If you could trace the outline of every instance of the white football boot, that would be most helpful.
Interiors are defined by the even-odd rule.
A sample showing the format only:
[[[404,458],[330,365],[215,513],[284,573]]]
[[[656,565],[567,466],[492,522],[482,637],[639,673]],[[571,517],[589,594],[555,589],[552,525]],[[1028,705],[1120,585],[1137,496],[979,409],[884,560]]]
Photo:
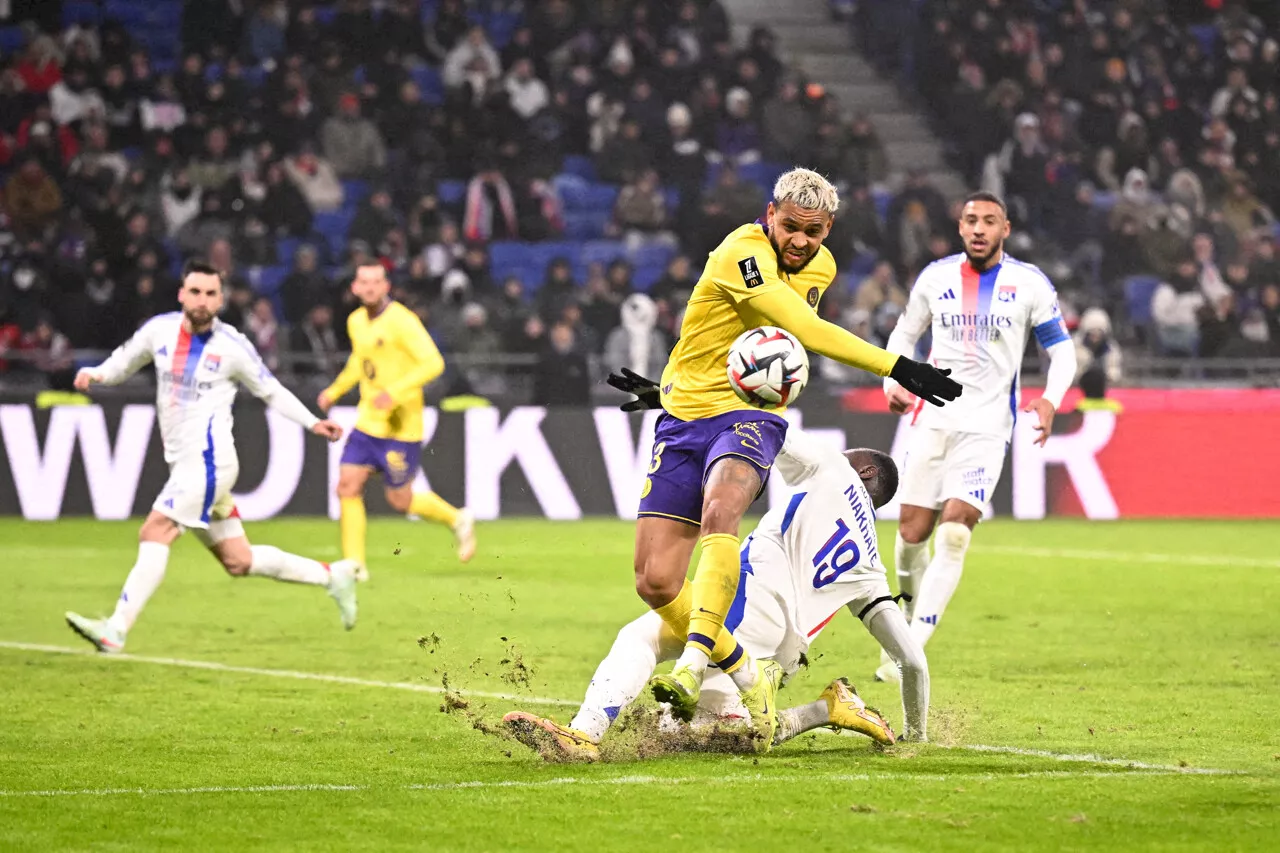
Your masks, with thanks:
[[[458,557],[461,562],[465,563],[470,561],[474,555],[477,547],[474,525],[475,521],[473,513],[465,507],[459,510],[456,520],[452,528],[455,539]]]
[[[330,579],[328,586],[328,594],[336,601],[344,628],[349,631],[353,629],[357,620],[357,604],[356,585],[360,566],[355,560],[339,560],[329,565]]]
[[[116,654],[122,652],[125,642],[125,635],[111,626],[108,619],[90,619],[73,612],[68,611],[65,615],[66,622],[75,632],[95,646],[99,652],[107,654]]]

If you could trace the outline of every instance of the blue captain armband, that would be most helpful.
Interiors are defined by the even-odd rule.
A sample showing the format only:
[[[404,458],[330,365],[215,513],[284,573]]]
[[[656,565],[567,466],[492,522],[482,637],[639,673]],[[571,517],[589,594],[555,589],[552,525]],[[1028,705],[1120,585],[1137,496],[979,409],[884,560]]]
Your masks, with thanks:
[[[1068,340],[1069,339],[1060,317],[1055,317],[1034,327],[1034,332],[1037,340],[1042,347],[1046,349],[1054,345]]]

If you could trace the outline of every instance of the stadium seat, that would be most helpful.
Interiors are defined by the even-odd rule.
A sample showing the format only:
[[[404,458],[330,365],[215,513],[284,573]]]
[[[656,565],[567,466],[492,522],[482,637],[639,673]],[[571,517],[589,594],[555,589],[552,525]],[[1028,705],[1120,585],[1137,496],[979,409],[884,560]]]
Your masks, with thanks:
[[[665,266],[645,265],[637,264],[633,270],[632,281],[638,291],[648,292],[657,281],[661,278],[665,271]]]
[[[616,240],[597,240],[582,244],[578,257],[584,265],[597,262],[607,264],[618,258],[628,259],[625,244]]]
[[[95,25],[99,23],[102,17],[102,11],[98,3],[94,0],[67,0],[63,7],[62,23],[68,27],[74,24],[89,25]]]
[[[357,179],[342,180],[344,191],[344,207],[353,209],[359,206],[369,195],[372,187],[368,181]]]
[[[1213,24],[1201,24],[1188,27],[1190,33],[1196,40],[1206,56],[1211,57],[1215,55],[1218,37],[1218,27]]]
[[[566,211],[593,211],[607,214],[611,212],[618,194],[618,187],[611,184],[587,182],[577,178],[561,181],[567,176],[558,176],[556,180],[556,189],[560,194]]]
[[[1143,327],[1150,325],[1152,320],[1151,305],[1152,297],[1160,282],[1159,277],[1149,276],[1131,276],[1124,281],[1124,287],[1126,310],[1130,321],[1134,326]]]
[[[564,236],[571,240],[592,240],[602,238],[604,234],[604,228],[609,218],[593,211],[571,211],[563,215],[565,225]]]
[[[317,6],[315,9],[315,18],[318,23],[326,27],[331,26],[336,18],[337,12],[336,8],[332,6]]]
[[[1095,192],[1094,197],[1094,206],[1099,209],[1104,211],[1108,211],[1112,209],[1116,202],[1116,194],[1111,192]]]
[[[586,181],[595,181],[597,176],[593,160],[589,157],[581,155],[567,155],[562,165],[562,173],[579,177]]]
[[[260,266],[250,267],[248,271],[248,280],[254,291],[260,295],[273,296],[279,292],[282,282],[289,275],[290,267],[282,265],[274,266]]]
[[[26,44],[25,31],[19,26],[0,27],[0,56],[7,57],[22,50]]]
[[[676,248],[668,243],[658,242],[649,242],[638,247],[631,255],[631,260],[637,267],[644,266],[654,266],[664,269],[676,252]]]
[[[316,214],[313,220],[313,228],[324,240],[329,248],[330,256],[336,259],[342,258],[346,250],[347,234],[355,213],[349,208],[345,208],[340,211]]]
[[[215,62],[210,62],[205,69],[205,79],[207,83],[212,83],[221,80],[224,72],[224,68],[222,64]]]
[[[443,180],[438,183],[437,188],[437,194],[439,201],[443,204],[451,205],[460,204],[465,199],[467,183],[463,181],[453,180]]]
[[[431,105],[438,105],[444,102],[444,86],[443,81],[438,70],[430,65],[420,65],[410,69],[410,76],[420,89],[424,102]]]
[[[283,265],[291,265],[298,249],[302,244],[303,241],[298,238],[288,237],[278,239],[276,245],[278,262]]]

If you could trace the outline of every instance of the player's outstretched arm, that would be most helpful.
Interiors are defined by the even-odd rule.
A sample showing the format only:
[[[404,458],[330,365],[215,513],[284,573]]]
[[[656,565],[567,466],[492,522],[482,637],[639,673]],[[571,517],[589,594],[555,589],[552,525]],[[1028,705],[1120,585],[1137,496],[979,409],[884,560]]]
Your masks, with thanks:
[[[937,406],[961,396],[962,385],[949,378],[950,371],[937,369],[931,365],[889,352],[864,341],[841,327],[817,317],[794,291],[779,288],[763,292],[750,301],[752,306],[772,324],[790,331],[808,349],[846,364],[866,370],[882,377],[888,376],[916,395]]]
[[[251,342],[237,331],[226,327],[226,333],[237,339],[239,347],[233,360],[233,376],[252,394],[265,402],[269,407],[302,426],[309,431],[333,441],[341,437],[343,429],[334,422],[318,418],[290,391],[280,383],[265,364]]]
[[[92,383],[111,385],[118,384],[134,374],[153,358],[150,334],[152,326],[148,322],[125,342],[115,349],[105,361],[96,367],[84,368],[78,372],[74,382],[74,387],[81,392],[86,392]]]

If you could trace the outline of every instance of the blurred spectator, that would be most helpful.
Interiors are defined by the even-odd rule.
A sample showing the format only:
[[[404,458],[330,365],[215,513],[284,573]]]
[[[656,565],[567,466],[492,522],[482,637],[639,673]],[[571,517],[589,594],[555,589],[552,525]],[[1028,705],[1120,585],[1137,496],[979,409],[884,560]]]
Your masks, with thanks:
[[[328,283],[319,268],[318,252],[314,246],[304,244],[298,248],[294,255],[292,270],[281,283],[280,294],[286,322],[292,324],[300,322],[307,313],[310,307],[319,303],[327,303],[330,291]]]
[[[521,118],[528,120],[545,108],[550,102],[549,91],[545,83],[536,77],[532,58],[523,57],[516,60],[505,80],[505,89],[510,98],[511,107]]]
[[[357,95],[347,92],[338,97],[338,113],[325,121],[321,129],[321,137],[324,155],[332,164],[338,176],[344,179],[376,177],[386,165],[386,151],[383,139],[375,124],[361,116],[360,100]]]
[[[33,330],[23,337],[19,345],[30,368],[46,375],[52,388],[62,390],[71,390],[74,377],[74,359],[71,345],[67,336],[56,330],[51,319],[47,316],[41,318]]]
[[[891,303],[901,308],[905,308],[907,301],[907,293],[897,282],[893,264],[886,260],[880,260],[873,268],[870,275],[863,279],[857,288],[854,299],[854,308],[872,313],[885,303]]]
[[[274,371],[279,367],[279,328],[271,300],[264,296],[260,296],[253,300],[251,310],[245,321],[245,332],[257,349],[267,367]]]
[[[63,78],[49,89],[49,99],[53,121],[60,125],[68,125],[90,118],[100,118],[105,116],[106,108],[102,98],[97,89],[91,86],[87,67],[77,64],[67,68]]]
[[[1108,388],[1119,383],[1122,377],[1122,357],[1120,345],[1113,338],[1110,318],[1102,309],[1094,307],[1083,312],[1073,338],[1077,356],[1077,372],[1076,383],[1088,398],[1104,398]]]
[[[50,36],[42,34],[33,39],[22,54],[22,58],[17,62],[16,69],[23,82],[25,90],[33,95],[47,95],[54,86],[62,80],[61,55],[56,43]]]
[[[478,172],[468,184],[464,214],[463,235],[467,241],[510,240],[519,239],[519,223],[516,202],[510,183],[496,165],[490,165]]]
[[[812,115],[801,100],[798,80],[789,78],[782,81],[776,94],[762,106],[760,125],[764,132],[763,147],[765,156],[770,160],[791,163],[807,162],[810,158],[811,142],[814,126]]]
[[[646,295],[637,293],[630,296],[621,304],[621,323],[609,333],[604,350],[604,367],[611,372],[619,372],[624,366],[645,377],[660,377],[665,367],[668,353],[665,337],[657,327],[658,309],[653,299]]]
[[[326,377],[333,376],[341,367],[339,339],[334,327],[332,308],[324,302],[313,302],[301,322],[295,321],[290,333],[290,349],[297,358],[295,372],[302,374],[316,374]]]
[[[611,225],[611,232],[633,238],[640,238],[671,235],[665,233],[667,222],[666,200],[659,184],[657,172],[652,169],[644,169],[636,180],[623,186],[615,203]]]
[[[490,43],[483,27],[477,25],[470,28],[464,39],[458,42],[446,55],[442,71],[443,82],[450,88],[459,89],[467,85],[471,90],[470,99],[477,100],[488,90],[490,83],[499,79],[502,72],[499,56]]]
[[[202,208],[201,203],[202,191],[191,183],[189,172],[184,168],[165,176],[161,183],[161,205],[166,231],[169,236],[175,236],[183,227],[198,216]]]
[[[224,209],[221,197],[216,192],[201,195],[199,213],[180,227],[174,236],[180,250],[187,255],[200,255],[215,241],[220,240],[228,240],[235,234],[235,228],[228,211]]]
[[[701,141],[692,129],[692,112],[682,103],[676,102],[669,107],[666,114],[668,145],[667,149],[659,160],[661,169],[668,183],[678,188],[685,199],[693,198],[701,191],[707,164]]]
[[[28,157],[5,184],[4,205],[16,235],[22,240],[43,237],[55,225],[63,207],[62,195],[57,184],[36,157]]]
[[[378,187],[371,192],[366,200],[362,202],[348,231],[349,238],[364,240],[372,246],[378,246],[391,230],[399,226],[399,217],[392,205],[392,199],[389,190],[383,187]]]
[[[1275,220],[1273,212],[1253,194],[1247,176],[1238,173],[1230,182],[1227,197],[1221,205],[1223,219],[1241,241],[1245,240],[1256,228],[1270,226]]]
[[[170,75],[162,75],[148,93],[142,96],[139,105],[139,116],[141,128],[146,133],[162,132],[170,133],[187,124],[187,112]]]
[[[16,349],[21,339],[22,333],[21,328],[11,315],[9,306],[4,297],[4,293],[0,290],[0,376],[10,369],[12,363],[4,357],[12,350]]]
[[[649,290],[650,295],[661,304],[665,302],[670,307],[683,306],[690,297],[697,282],[697,278],[688,257],[681,254],[673,257],[668,263],[663,275]]]
[[[576,298],[577,282],[574,280],[572,266],[566,257],[555,257],[548,263],[543,282],[537,293],[537,313],[544,317],[558,316],[564,304]]]
[[[1196,356],[1199,343],[1199,330],[1198,313],[1205,304],[1205,297],[1200,286],[1198,264],[1190,258],[1181,261],[1171,275],[1157,287],[1152,296],[1151,310],[1157,344],[1165,355]]]
[[[285,51],[286,44],[286,27],[288,19],[288,11],[285,3],[280,0],[268,0],[259,5],[250,16],[245,29],[245,47],[249,60],[258,63],[274,59]]]
[[[304,198],[312,213],[323,213],[336,211],[342,207],[345,197],[344,189],[332,164],[320,157],[308,146],[303,148],[297,156],[287,159],[284,164],[285,173]]]
[[[460,355],[472,357],[484,358],[502,350],[502,343],[498,335],[489,323],[489,315],[487,310],[480,302],[469,302],[463,308],[461,314],[462,328],[455,338],[452,351]]]
[[[217,126],[210,129],[205,136],[204,150],[198,157],[194,158],[188,168],[192,184],[205,191],[218,191],[238,172],[238,163],[230,156],[228,134],[224,127]]]
[[[539,355],[534,387],[534,400],[537,405],[548,406],[584,406],[590,403],[591,380],[588,359],[578,346],[577,336],[572,326],[565,322],[557,322],[552,325]]]
[[[716,152],[727,161],[739,165],[760,161],[762,144],[759,126],[752,114],[753,108],[751,95],[745,88],[737,87],[730,90],[725,97],[726,115],[719,124],[716,133]]]
[[[629,117],[622,120],[617,134],[602,146],[596,160],[596,169],[601,178],[609,182],[620,183],[632,180],[642,171],[654,162],[653,152],[642,138],[639,121]]]
[[[524,284],[518,276],[510,276],[503,281],[500,293],[491,301],[490,324],[497,334],[501,345],[499,349],[506,349],[523,334],[523,327],[531,312],[526,297]]]

